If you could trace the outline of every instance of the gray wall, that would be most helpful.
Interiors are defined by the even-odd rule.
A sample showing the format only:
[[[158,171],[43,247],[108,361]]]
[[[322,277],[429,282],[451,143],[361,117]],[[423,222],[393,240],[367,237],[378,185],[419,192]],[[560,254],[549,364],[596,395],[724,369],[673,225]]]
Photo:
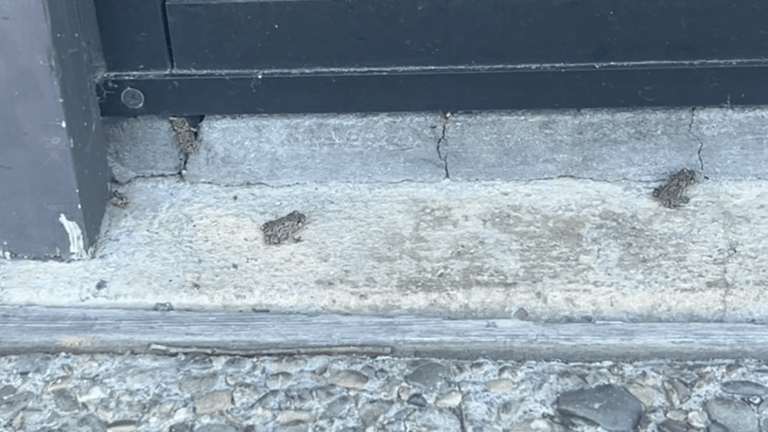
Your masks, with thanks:
[[[6,2],[0,6],[0,98],[3,102],[0,106],[0,251],[5,256],[68,258],[81,255],[95,239],[107,195],[107,174],[103,142],[94,93],[87,86],[93,87],[88,59],[90,46],[84,38],[89,32],[83,32],[79,14],[89,11],[86,2],[52,2],[53,11],[44,0],[21,2]],[[88,160],[72,156],[79,152],[88,155]],[[76,230],[82,231],[83,239],[78,241]],[[80,201],[88,193],[92,199]],[[65,219],[75,224],[62,223]]]

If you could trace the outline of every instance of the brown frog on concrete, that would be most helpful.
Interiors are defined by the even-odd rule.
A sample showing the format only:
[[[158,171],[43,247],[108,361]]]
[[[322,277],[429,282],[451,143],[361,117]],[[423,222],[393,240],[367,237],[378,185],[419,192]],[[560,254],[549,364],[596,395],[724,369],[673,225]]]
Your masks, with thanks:
[[[689,198],[684,194],[687,187],[695,183],[696,179],[695,173],[691,170],[685,168],[673,175],[668,183],[653,190],[653,197],[659,200],[664,207],[671,208],[677,208],[689,202]]]
[[[298,242],[302,239],[293,236],[304,227],[306,216],[298,211],[293,211],[287,215],[276,220],[265,223],[261,228],[264,234],[265,243],[268,245],[277,245],[289,241]]]

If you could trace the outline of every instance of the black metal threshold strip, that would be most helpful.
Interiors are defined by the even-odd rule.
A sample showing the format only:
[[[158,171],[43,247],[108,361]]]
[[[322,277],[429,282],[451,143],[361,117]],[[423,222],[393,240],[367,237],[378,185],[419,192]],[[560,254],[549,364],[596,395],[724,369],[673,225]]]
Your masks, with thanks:
[[[764,325],[733,323],[633,323],[611,322],[554,324],[507,320],[445,320],[440,318],[281,314],[263,312],[213,311],[149,311],[145,310],[20,307],[2,306],[0,310],[0,355],[34,352],[118,352],[170,354],[197,353],[253,356],[302,354],[315,355],[354,355],[472,359],[482,356],[493,359],[582,361],[664,359],[697,360],[715,358],[765,357],[768,353],[768,340]]]
[[[605,108],[760,105],[768,103],[768,62],[740,64],[731,62],[714,64],[605,67],[495,68],[432,68],[397,70],[277,72],[270,71],[154,74],[110,74],[102,82],[101,107],[105,116],[168,115],[353,112],[488,110],[510,109]],[[126,98],[139,93],[140,104]]]

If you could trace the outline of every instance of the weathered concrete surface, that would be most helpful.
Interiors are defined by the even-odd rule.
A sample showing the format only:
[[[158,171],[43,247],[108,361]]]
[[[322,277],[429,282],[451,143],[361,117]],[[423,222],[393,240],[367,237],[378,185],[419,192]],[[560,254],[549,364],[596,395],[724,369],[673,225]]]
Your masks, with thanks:
[[[257,184],[284,185],[320,182],[361,182],[438,181],[448,176],[455,180],[533,180],[566,176],[596,180],[658,181],[685,167],[713,179],[766,179],[768,175],[768,110],[761,108],[683,108],[627,111],[608,110],[457,113],[444,120],[439,113],[244,116],[238,117],[209,116],[200,124],[201,146],[199,152],[190,156],[185,171],[186,181],[231,185]],[[176,140],[166,119],[158,117],[112,119],[108,123],[110,158],[118,182],[125,182],[137,176],[175,175],[181,167]]]
[[[704,164],[704,172],[709,176],[724,179],[768,179],[768,111],[762,106],[752,108],[726,109],[708,108],[696,109],[692,131],[703,143],[701,154]]]
[[[698,171],[702,168],[698,154],[701,141],[689,132],[692,114],[690,109],[666,109],[662,110],[620,111],[614,110],[492,112],[452,116],[446,124],[444,151],[447,155],[449,176],[457,180],[521,180],[553,178],[563,176],[601,180],[630,180],[649,181],[661,179],[684,167]]]
[[[104,118],[104,126],[107,138],[108,154],[108,160],[115,179],[121,183],[125,183],[137,177],[142,177],[166,175],[175,175],[181,168],[182,162],[179,156],[178,141],[171,131],[169,119],[156,116],[147,116],[131,118]]]
[[[284,185],[319,182],[395,182],[407,180],[424,181],[440,181],[444,176],[444,165],[437,154],[437,143],[442,133],[442,124],[438,113],[392,113],[394,114],[298,115],[227,117],[208,116],[201,125],[202,144],[198,153],[191,155],[186,167],[185,180],[226,185],[257,184]]]
[[[157,302],[170,302],[177,308],[267,308],[275,310],[441,314],[456,316],[508,316],[524,307],[533,318],[576,319],[588,314],[597,319],[763,320],[768,309],[764,300],[768,277],[768,181],[704,181],[690,189],[691,202],[679,210],[665,209],[650,197],[656,183],[630,182],[599,182],[567,178],[526,182],[460,182],[377,184],[312,184],[288,187],[230,187],[183,183],[171,178],[133,180],[123,191],[132,203],[127,209],[110,208],[103,229],[103,240],[95,259],[71,263],[7,261],[0,262],[0,300],[3,304],[152,306]],[[296,209],[308,216],[301,243],[265,246],[259,226]]]

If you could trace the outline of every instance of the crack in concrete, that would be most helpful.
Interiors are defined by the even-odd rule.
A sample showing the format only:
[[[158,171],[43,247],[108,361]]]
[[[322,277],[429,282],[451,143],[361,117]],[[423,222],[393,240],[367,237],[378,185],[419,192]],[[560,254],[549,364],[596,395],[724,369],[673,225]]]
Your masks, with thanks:
[[[119,187],[126,186],[130,184],[137,179],[144,179],[167,178],[175,178],[183,181],[183,177],[180,176],[179,172],[174,173],[170,173],[164,174],[160,173],[154,174],[138,174],[132,177],[127,180],[122,182],[117,180],[113,178],[111,182],[115,187]]]
[[[441,112],[441,118],[442,126],[441,137],[438,139],[436,147],[439,159],[444,163],[445,176],[446,180],[450,178],[448,163],[447,150],[444,148],[447,142],[446,137],[446,133],[447,125],[452,113],[448,112]]]
[[[705,167],[701,153],[703,148],[704,143],[702,139],[697,135],[693,131],[693,127],[695,120],[695,113],[696,107],[691,107],[691,118],[688,127],[688,134],[691,136],[699,143],[699,147],[697,151],[697,155],[700,164],[700,168],[703,172]]]

